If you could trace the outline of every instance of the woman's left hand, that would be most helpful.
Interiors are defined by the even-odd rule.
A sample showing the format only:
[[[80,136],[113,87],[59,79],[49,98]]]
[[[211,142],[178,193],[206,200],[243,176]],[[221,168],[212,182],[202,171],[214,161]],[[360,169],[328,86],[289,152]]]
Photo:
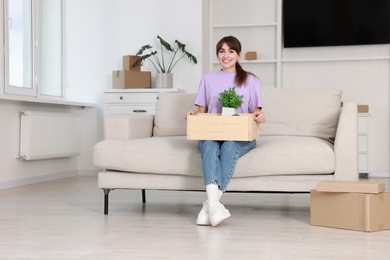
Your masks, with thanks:
[[[253,111],[254,116],[255,114],[255,119],[254,119],[257,124],[263,123],[265,122],[265,118],[264,113],[259,109],[255,109],[257,110]]]

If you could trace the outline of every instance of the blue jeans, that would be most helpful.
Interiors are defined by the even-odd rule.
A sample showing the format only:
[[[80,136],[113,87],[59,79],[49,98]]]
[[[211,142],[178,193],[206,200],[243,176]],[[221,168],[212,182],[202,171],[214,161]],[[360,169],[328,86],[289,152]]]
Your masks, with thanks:
[[[256,147],[256,140],[250,141],[218,141],[207,140],[203,141],[199,141],[198,145],[201,155],[203,176],[205,185],[212,184],[217,184],[222,192],[225,191],[232,177],[233,173],[235,169],[238,158],[244,155],[251,150]]]

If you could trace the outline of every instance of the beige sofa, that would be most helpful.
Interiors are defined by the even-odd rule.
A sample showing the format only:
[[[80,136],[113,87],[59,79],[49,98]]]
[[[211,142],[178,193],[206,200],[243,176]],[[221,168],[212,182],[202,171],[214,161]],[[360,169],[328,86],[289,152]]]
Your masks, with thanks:
[[[344,103],[341,108],[341,92],[333,89],[299,89],[262,87],[263,109],[268,121],[260,126],[260,136],[257,140],[257,147],[239,159],[234,175],[227,191],[276,192],[309,192],[321,180],[358,180],[357,123],[357,105],[352,103]],[[194,108],[193,103],[196,94],[176,93],[161,93],[158,99],[155,115],[109,116],[105,118],[105,139],[94,146],[94,164],[103,170],[98,174],[98,187],[104,190],[105,200],[104,214],[108,214],[108,194],[112,189],[140,189],[145,203],[145,190],[177,190],[200,191],[204,190],[200,156],[196,141],[186,140],[186,122],[184,116],[186,112]]]

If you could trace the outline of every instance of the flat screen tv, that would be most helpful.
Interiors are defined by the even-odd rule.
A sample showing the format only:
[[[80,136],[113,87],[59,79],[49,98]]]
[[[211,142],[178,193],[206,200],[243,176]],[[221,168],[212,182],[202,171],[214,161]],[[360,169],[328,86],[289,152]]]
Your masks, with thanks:
[[[390,0],[283,0],[283,39],[285,48],[294,47],[328,46],[351,45],[380,44],[388,44],[390,41]]]

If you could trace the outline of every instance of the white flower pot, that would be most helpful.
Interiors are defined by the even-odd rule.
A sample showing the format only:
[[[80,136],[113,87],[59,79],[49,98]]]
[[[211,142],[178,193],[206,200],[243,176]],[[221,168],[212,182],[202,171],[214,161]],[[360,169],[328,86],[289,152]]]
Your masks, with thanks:
[[[234,115],[236,110],[233,108],[223,107],[222,110],[222,115],[225,116],[232,116]]]
[[[158,73],[156,76],[156,88],[173,88],[173,74],[171,73]]]

